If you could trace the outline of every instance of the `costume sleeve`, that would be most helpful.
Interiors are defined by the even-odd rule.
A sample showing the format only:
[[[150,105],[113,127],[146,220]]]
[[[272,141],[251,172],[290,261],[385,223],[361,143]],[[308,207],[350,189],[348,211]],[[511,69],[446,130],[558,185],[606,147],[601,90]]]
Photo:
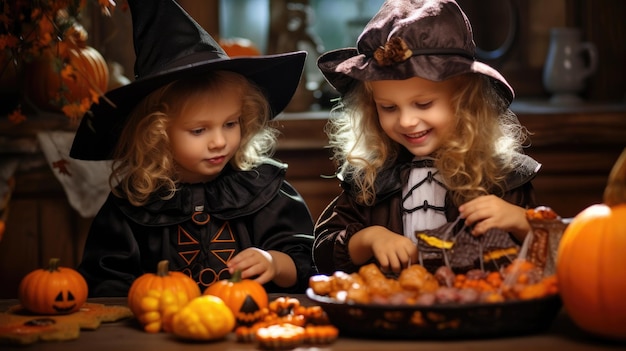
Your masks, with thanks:
[[[84,248],[83,257],[78,269],[87,281],[89,289],[89,297],[127,296],[128,291],[135,278],[143,274],[140,263],[140,256],[138,247],[129,224],[125,219],[127,218],[112,201],[112,194],[109,197],[93,220]]]
[[[315,265],[318,271],[323,274],[331,274],[337,271],[343,271],[349,273],[356,272],[359,268],[352,262],[348,248],[348,243],[351,237],[371,222],[368,218],[369,209],[355,203],[347,193],[343,192],[328,206],[321,215],[316,225],[314,233],[315,239],[313,253],[313,257]]]
[[[538,206],[535,195],[534,188],[531,182],[529,181],[505,193],[503,198],[508,202],[519,206],[527,209],[534,208]]]
[[[304,293],[308,285],[310,276],[316,272],[313,265],[312,255],[313,235],[313,220],[309,210],[300,194],[287,182],[283,182],[278,195],[274,198],[255,215],[250,232],[254,233],[253,245],[264,250],[274,250],[282,252],[290,256],[294,262],[297,270],[297,282],[295,286],[286,289],[278,286],[271,282],[266,285],[267,292]]]
[[[524,208],[533,208],[538,206],[535,196],[534,189],[531,182],[534,179],[541,168],[541,164],[525,154],[519,154],[516,159],[520,165],[513,171],[508,174],[505,183],[506,190],[502,197],[506,201]]]

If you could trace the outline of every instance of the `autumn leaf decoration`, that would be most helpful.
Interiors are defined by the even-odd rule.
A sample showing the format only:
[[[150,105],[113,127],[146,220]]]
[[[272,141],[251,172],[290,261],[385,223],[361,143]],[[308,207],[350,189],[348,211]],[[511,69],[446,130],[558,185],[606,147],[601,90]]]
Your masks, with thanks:
[[[69,161],[65,159],[60,159],[60,160],[52,162],[52,168],[57,169],[62,174],[64,174],[71,177],[72,176],[67,167],[69,165]]]

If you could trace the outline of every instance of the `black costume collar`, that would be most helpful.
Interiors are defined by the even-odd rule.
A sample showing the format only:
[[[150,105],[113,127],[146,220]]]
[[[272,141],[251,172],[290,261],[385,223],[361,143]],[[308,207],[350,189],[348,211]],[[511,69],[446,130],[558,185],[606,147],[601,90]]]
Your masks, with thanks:
[[[153,195],[148,203],[141,207],[132,206],[126,199],[113,197],[115,202],[123,213],[134,221],[143,225],[152,225],[159,226],[179,223],[190,219],[200,205],[203,212],[220,219],[226,220],[247,215],[255,212],[271,201],[276,195],[284,181],[287,165],[272,160],[268,161],[251,171],[237,171],[228,165],[214,181],[204,183],[190,184],[184,183],[179,185],[179,189],[171,200],[162,200],[157,194]]]

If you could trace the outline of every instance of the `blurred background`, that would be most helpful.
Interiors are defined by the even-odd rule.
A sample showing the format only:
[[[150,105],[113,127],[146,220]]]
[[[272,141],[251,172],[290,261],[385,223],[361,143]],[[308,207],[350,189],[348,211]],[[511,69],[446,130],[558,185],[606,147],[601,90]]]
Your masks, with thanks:
[[[597,101],[624,101],[626,92],[626,45],[626,4],[620,0],[550,0],[458,0],[460,5],[468,16],[473,27],[476,44],[479,48],[478,58],[498,68],[514,87],[518,97],[534,97],[545,98],[549,96],[542,81],[543,70],[549,49],[551,28],[579,28],[581,40],[592,42],[597,48],[599,63],[597,70],[587,81],[580,95],[586,99]],[[367,22],[382,4],[382,0],[179,0],[180,4],[192,14],[207,31],[217,37],[240,37],[249,39],[263,53],[283,52],[292,49],[303,49],[309,51],[308,80],[316,81],[320,79],[314,68],[314,62],[320,51],[355,45],[357,37]],[[125,74],[132,79],[133,55],[129,13],[117,9],[110,19],[93,13],[90,34],[91,43],[110,61],[117,61],[123,66]]]

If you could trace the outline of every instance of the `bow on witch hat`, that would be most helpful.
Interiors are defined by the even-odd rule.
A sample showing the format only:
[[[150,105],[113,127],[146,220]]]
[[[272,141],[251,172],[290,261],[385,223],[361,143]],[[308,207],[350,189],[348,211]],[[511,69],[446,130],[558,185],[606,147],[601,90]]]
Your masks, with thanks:
[[[514,96],[514,91],[500,73],[490,66],[475,60],[476,48],[470,23],[458,4],[453,0],[386,0],[375,16],[370,20],[357,40],[356,47],[339,49],[325,53],[319,57],[317,64],[327,81],[341,94],[345,94],[356,81],[393,80],[402,80],[414,77],[419,77],[433,81],[440,81],[466,73],[477,73],[488,77],[501,97],[510,104]]]
[[[70,152],[72,158],[84,160],[105,160],[110,159],[126,121],[134,107],[144,98],[158,88],[173,81],[197,76],[211,71],[226,70],[241,74],[258,85],[267,97],[273,118],[280,113],[290,101],[296,91],[304,66],[306,51],[294,52],[272,55],[230,58],[214,39],[174,0],[128,0],[133,22],[133,37],[136,57],[135,66],[135,80],[129,84],[107,92],[97,104],[93,104],[81,121],[74,139]]]

